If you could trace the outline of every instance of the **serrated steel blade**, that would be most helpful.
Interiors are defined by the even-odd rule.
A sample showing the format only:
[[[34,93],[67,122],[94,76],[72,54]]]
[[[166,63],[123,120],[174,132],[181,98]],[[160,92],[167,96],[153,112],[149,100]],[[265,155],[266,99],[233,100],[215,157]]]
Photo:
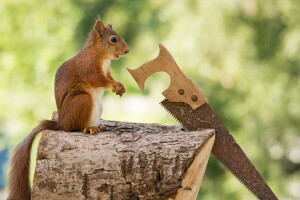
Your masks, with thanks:
[[[212,151],[213,155],[247,188],[259,199],[266,200],[276,200],[278,199],[256,169],[238,144],[224,125],[216,115],[208,103],[203,104],[203,105],[195,110],[192,109],[188,104],[180,102],[172,102],[166,99],[159,103],[176,119],[187,129],[191,131],[195,130],[204,129],[209,129],[211,128],[216,130],[216,136],[214,145]]]

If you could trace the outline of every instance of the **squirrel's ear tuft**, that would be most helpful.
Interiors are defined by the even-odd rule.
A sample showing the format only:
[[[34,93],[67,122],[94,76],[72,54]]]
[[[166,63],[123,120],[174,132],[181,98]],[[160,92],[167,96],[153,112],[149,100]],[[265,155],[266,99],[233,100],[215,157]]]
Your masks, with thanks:
[[[104,25],[101,20],[97,20],[95,24],[94,29],[95,30],[100,33],[101,37],[102,35],[106,30],[106,27]]]
[[[109,25],[106,25],[106,28],[112,29],[112,25],[111,24],[107,24]]]

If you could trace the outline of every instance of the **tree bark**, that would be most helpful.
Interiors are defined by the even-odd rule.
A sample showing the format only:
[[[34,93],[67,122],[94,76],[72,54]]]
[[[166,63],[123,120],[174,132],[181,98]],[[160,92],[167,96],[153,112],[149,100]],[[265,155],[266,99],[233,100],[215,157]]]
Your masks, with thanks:
[[[118,200],[127,199],[138,200],[175,199],[185,199],[175,195],[187,196],[184,191],[193,191],[191,199],[195,198],[201,184],[195,180],[186,181],[194,177],[202,179],[214,139],[214,130],[205,130],[190,132],[185,131],[179,126],[166,126],[154,124],[128,123],[124,122],[103,121],[104,128],[102,132],[92,135],[75,132],[70,133],[59,131],[44,131],[39,144],[32,194],[32,200],[59,200],[84,200],[89,199],[93,200],[104,199]]]

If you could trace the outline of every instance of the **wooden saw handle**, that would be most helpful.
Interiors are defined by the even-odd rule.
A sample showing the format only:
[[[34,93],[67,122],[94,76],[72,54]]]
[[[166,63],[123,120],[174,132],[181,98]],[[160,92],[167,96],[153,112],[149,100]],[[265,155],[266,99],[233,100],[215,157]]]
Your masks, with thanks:
[[[188,104],[195,110],[206,102],[206,100],[201,93],[193,83],[190,79],[185,76],[176,63],[172,56],[166,48],[161,44],[159,44],[160,51],[158,56],[154,59],[145,63],[139,67],[135,69],[131,69],[127,68],[127,69],[133,77],[141,90],[144,90],[144,84],[147,78],[151,75],[157,72],[161,72],[161,71],[165,72],[169,75],[171,79],[171,83],[168,89],[161,93],[170,101],[175,102],[184,102]]]

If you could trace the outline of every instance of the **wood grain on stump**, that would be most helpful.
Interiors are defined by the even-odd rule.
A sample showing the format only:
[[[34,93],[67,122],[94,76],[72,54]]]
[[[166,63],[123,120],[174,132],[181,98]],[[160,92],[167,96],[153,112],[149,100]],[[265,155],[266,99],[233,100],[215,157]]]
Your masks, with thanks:
[[[183,181],[186,177],[189,168],[193,165],[195,159],[210,138],[214,138],[214,130],[204,130],[192,132],[183,131],[181,127],[177,126],[166,126],[155,124],[149,124],[103,121],[105,128],[102,132],[92,135],[75,132],[70,133],[59,131],[44,131],[39,144],[32,195],[32,200],[84,200],[89,199],[94,200],[103,199],[120,200],[125,199],[144,200],[148,200],[175,198],[178,192],[183,189]],[[198,164],[194,164],[198,168],[202,166],[202,178],[207,162],[207,157],[206,162]],[[206,151],[207,156],[209,156],[211,148]]]

